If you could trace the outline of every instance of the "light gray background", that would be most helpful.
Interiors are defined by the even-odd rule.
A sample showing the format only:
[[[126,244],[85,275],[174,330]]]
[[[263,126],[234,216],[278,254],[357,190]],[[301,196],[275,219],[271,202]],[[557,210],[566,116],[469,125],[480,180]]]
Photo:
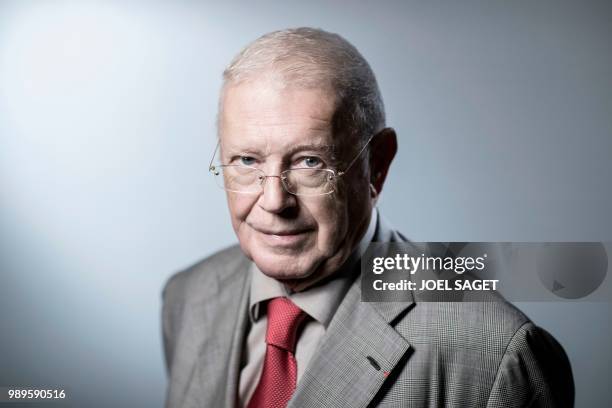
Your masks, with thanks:
[[[312,25],[341,33],[360,49],[375,70],[386,102],[389,124],[398,130],[400,149],[380,205],[385,215],[406,235],[417,241],[553,241],[612,240],[612,195],[610,186],[612,142],[612,8],[610,2],[582,1],[430,1],[361,3],[341,1],[231,3],[205,2],[62,2],[1,1],[0,6],[0,380],[0,385],[53,385],[68,388],[78,406],[162,406],[165,383],[159,324],[161,286],[170,274],[235,241],[222,194],[207,175],[207,162],[214,147],[216,101],[222,69],[242,46],[265,32],[289,26]],[[519,305],[538,323],[550,330],[564,345],[574,366],[579,407],[611,406],[608,372],[611,362],[612,315],[609,303],[533,303]]]

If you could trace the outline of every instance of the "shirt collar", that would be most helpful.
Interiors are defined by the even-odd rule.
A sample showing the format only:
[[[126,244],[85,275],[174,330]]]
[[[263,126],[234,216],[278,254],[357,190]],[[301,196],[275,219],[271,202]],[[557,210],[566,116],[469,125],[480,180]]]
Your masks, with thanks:
[[[302,292],[292,293],[285,285],[261,272],[255,263],[251,263],[251,272],[252,276],[250,292],[249,311],[249,316],[252,323],[258,320],[262,315],[261,304],[265,301],[277,297],[286,297],[308,314],[326,327],[329,323],[354,278],[352,271],[372,240],[376,229],[378,215],[376,209],[373,209],[369,224],[366,232],[355,249],[340,269],[333,274],[333,278],[321,284],[308,289]]]

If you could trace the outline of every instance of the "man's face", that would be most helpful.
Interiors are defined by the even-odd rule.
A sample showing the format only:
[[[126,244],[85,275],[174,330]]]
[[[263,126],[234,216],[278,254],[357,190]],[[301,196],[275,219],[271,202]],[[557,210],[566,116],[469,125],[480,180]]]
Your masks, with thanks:
[[[337,187],[333,193],[319,196],[297,196],[286,192],[278,177],[265,178],[262,193],[252,194],[228,192],[227,197],[233,227],[243,250],[266,275],[285,282],[296,290],[301,290],[337,270],[358,243],[368,224],[372,206],[368,179],[357,162],[354,167],[339,179]],[[267,175],[278,175],[285,170],[298,167],[330,168],[338,171],[338,160],[347,163],[359,149],[356,142],[333,132],[332,120],[335,112],[335,100],[332,93],[325,90],[282,87],[274,82],[263,80],[231,86],[226,89],[220,122],[221,136],[221,163],[226,164],[241,164],[259,168]]]

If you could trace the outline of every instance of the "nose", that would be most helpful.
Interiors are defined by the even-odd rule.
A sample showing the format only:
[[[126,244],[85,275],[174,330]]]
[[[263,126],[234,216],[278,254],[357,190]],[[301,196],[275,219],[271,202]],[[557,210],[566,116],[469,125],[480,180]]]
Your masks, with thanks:
[[[296,198],[294,195],[287,192],[282,184],[280,176],[267,176],[263,183],[263,192],[259,199],[259,203],[260,207],[269,212],[274,213],[280,213],[286,210],[287,208],[295,206],[296,202]]]

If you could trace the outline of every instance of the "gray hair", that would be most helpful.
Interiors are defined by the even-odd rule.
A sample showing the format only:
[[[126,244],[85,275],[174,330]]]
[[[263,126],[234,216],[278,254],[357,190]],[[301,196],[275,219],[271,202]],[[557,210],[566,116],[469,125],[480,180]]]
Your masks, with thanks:
[[[225,87],[256,79],[258,75],[271,73],[281,80],[283,84],[300,86],[307,88],[329,88],[335,94],[337,107],[334,123],[334,130],[347,132],[361,138],[364,142],[385,126],[385,117],[384,106],[375,76],[368,63],[355,47],[339,35],[315,28],[303,27],[276,31],[263,35],[242,50],[224,71],[220,105],[220,111]]]

